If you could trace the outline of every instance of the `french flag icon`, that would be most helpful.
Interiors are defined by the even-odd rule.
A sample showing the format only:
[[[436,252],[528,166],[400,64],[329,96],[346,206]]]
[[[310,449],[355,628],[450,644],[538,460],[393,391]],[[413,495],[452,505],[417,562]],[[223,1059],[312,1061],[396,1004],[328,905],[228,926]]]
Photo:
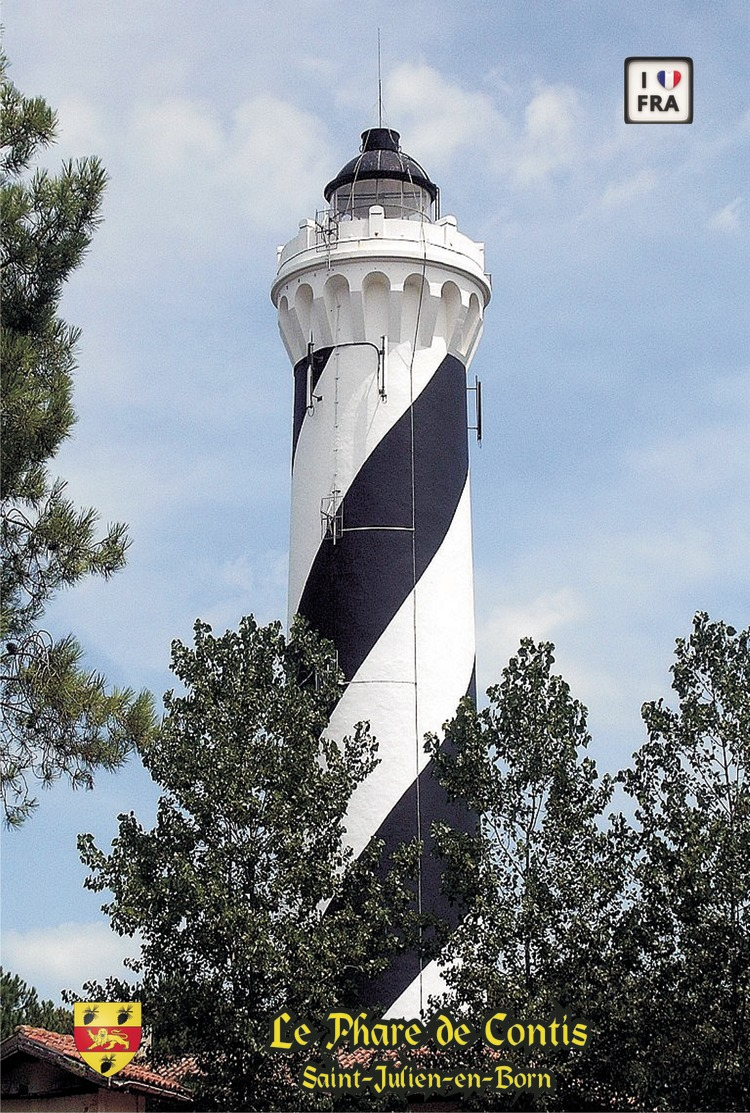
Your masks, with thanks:
[[[676,70],[662,70],[657,73],[657,77],[659,82],[665,89],[670,90],[674,88],[680,83],[681,77],[680,71]]]

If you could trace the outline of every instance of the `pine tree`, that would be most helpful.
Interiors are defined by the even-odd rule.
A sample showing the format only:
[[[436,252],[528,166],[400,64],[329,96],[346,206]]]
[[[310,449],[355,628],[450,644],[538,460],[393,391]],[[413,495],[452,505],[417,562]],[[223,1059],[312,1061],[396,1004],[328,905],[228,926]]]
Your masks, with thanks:
[[[111,525],[102,538],[96,538],[97,514],[91,509],[78,510],[66,496],[66,483],[49,475],[48,465],[76,421],[71,401],[79,333],[57,315],[64,283],[83,259],[100,216],[106,173],[97,158],[65,163],[56,177],[43,170],[30,173],[31,160],[55,138],[55,114],[41,98],[24,98],[8,79],[6,62],[2,58],[2,154],[3,376],[0,520],[2,559],[0,634],[0,700],[2,723],[0,780],[6,823],[20,825],[35,805],[33,787],[67,775],[75,786],[91,787],[96,768],[112,769],[120,765],[135,741],[146,736],[154,721],[150,695],[126,690],[108,690],[103,676],[82,667],[82,650],[72,635],[56,640],[41,624],[46,607],[58,591],[91,574],[107,578],[124,565],[128,539],[124,524]]]
[[[0,1011],[1,1021],[0,1040],[12,1035],[17,1025],[28,1025],[66,1034],[73,1034],[73,1015],[72,1010],[57,1006],[51,1000],[40,1000],[36,989],[27,985],[20,977],[0,968]]]

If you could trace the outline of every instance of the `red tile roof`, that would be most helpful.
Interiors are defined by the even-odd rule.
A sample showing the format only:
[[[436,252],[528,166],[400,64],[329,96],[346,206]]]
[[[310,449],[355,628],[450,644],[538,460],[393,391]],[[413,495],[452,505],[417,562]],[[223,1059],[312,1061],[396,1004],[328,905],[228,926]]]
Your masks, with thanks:
[[[97,1083],[103,1077],[86,1065],[75,1046],[74,1037],[26,1025],[20,1025],[9,1039],[3,1042],[3,1049],[9,1051],[20,1051],[32,1054],[39,1054],[44,1058],[57,1060],[58,1064]],[[177,1079],[177,1075],[186,1073],[184,1064],[176,1064],[163,1070],[157,1070],[132,1061],[113,1076],[107,1076],[105,1085],[130,1089],[148,1089],[170,1094],[178,1100],[190,1101],[190,1094]]]

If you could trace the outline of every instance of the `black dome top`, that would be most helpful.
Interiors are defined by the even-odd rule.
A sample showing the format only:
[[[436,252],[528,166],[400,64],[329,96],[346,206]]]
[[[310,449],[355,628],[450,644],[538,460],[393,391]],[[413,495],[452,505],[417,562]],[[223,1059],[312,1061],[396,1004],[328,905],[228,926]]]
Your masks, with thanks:
[[[399,149],[399,133],[391,129],[379,127],[366,130],[362,134],[362,147],[359,155],[346,164],[335,178],[326,185],[324,192],[325,200],[329,202],[335,190],[344,185],[357,181],[377,179],[403,180],[423,187],[435,202],[439,189],[429,178],[420,164]]]

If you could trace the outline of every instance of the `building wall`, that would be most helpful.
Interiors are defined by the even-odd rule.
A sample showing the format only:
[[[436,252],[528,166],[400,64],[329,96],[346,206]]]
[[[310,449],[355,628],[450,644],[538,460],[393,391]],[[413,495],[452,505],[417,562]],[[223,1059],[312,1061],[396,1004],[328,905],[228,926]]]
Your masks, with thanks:
[[[27,1113],[55,1113],[65,1111],[73,1113],[146,1113],[146,1096],[108,1087],[106,1084],[94,1090],[84,1089],[85,1084],[74,1075],[45,1060],[38,1060],[27,1057],[18,1058],[4,1066],[2,1085],[2,1113],[13,1113],[20,1111]]]

